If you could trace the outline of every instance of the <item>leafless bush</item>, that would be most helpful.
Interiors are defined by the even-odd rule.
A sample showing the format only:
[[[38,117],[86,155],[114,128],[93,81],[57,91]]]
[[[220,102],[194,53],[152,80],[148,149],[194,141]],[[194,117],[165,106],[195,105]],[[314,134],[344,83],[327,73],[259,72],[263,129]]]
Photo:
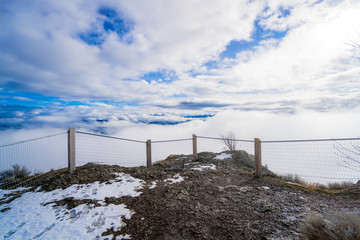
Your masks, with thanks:
[[[287,174],[285,175],[281,175],[280,178],[288,182],[294,183],[302,185],[311,189],[332,190],[342,190],[350,188],[355,185],[354,184],[354,183],[346,181],[342,182],[338,182],[325,184],[317,183],[310,183],[301,178],[298,174]]]
[[[311,215],[306,218],[304,224],[300,228],[300,233],[301,239],[316,240],[356,240],[360,239],[360,218],[358,214],[352,213],[348,213],[340,212],[338,213],[330,214],[323,217],[316,215]]]
[[[352,144],[352,147],[347,147],[343,145],[338,142],[334,143],[334,147],[336,150],[336,154],[342,158],[342,162],[337,165],[356,171],[360,172],[360,146],[358,145]]]
[[[286,181],[289,182],[295,183],[303,185],[304,185],[308,184],[297,174],[285,174],[287,175],[282,175],[281,178]]]
[[[230,150],[231,152],[235,152],[237,149],[237,144],[235,140],[235,134],[232,132],[228,132],[230,133],[226,136],[223,135],[221,136],[223,141],[229,151]]]
[[[354,184],[354,183],[346,181],[342,182],[340,182],[330,183],[328,184],[327,188],[331,190],[341,190],[350,188],[355,185]]]
[[[31,172],[24,167],[25,166],[21,167],[17,164],[12,166],[12,169],[5,170],[1,172],[0,173],[0,183],[4,184],[14,182],[20,179],[22,179],[30,175]]]
[[[360,39],[356,39],[358,40],[353,40],[346,43],[345,43],[348,47],[347,51],[349,56],[355,58],[360,59]],[[360,33],[359,32],[358,37],[360,37]]]

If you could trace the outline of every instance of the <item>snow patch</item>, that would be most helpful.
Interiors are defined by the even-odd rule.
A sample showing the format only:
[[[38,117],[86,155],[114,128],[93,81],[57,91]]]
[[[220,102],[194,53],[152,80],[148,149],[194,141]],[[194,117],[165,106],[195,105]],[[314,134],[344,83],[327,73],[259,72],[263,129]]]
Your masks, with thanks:
[[[216,165],[212,164],[208,165],[205,165],[191,168],[190,170],[202,171],[205,170],[216,170]]]
[[[144,184],[144,181],[135,178],[127,174],[121,173],[113,173],[118,177],[108,182],[111,184],[96,182],[88,184],[76,184],[71,186],[64,190],[56,190],[53,194],[59,196],[54,200],[60,200],[65,198],[72,197],[75,199],[80,199],[103,200],[107,197],[110,198],[112,197],[117,198],[124,196],[128,196],[135,197],[140,195],[142,193],[136,190],[142,189],[142,185]],[[116,189],[116,191],[113,190]]]
[[[227,159],[231,159],[232,157],[232,155],[230,154],[222,153],[218,155],[214,158],[216,159],[221,160]]]
[[[129,175],[121,173],[116,173],[116,178],[106,183],[95,182],[90,184],[73,185],[65,189],[59,189],[49,192],[29,192],[25,193],[20,197],[7,204],[1,206],[10,209],[0,214],[0,220],[1,224],[0,233],[0,238],[9,239],[102,239],[111,238],[114,236],[101,236],[101,234],[111,227],[118,231],[125,224],[122,219],[130,219],[134,212],[129,209],[124,204],[116,205],[113,204],[105,205],[105,198],[128,196],[136,197],[142,193],[136,191],[143,187],[144,181],[134,178]],[[101,207],[95,207],[95,204],[82,204],[72,209],[68,209],[64,206],[56,206],[54,202],[65,198],[86,199],[97,200]],[[23,188],[12,190],[0,190],[1,200],[8,194],[24,190]],[[129,234],[115,238],[118,239],[130,239]]]
[[[156,187],[157,183],[157,181],[152,181],[151,183],[152,185],[148,188],[150,189],[154,189]]]
[[[172,184],[184,181],[184,179],[181,175],[180,177],[180,174],[176,174],[173,178],[169,178],[164,180],[164,182],[171,184]]]
[[[31,187],[19,187],[19,188],[11,190],[6,190],[0,189],[0,202],[5,202],[9,200],[15,196],[16,194],[26,190],[31,189]]]

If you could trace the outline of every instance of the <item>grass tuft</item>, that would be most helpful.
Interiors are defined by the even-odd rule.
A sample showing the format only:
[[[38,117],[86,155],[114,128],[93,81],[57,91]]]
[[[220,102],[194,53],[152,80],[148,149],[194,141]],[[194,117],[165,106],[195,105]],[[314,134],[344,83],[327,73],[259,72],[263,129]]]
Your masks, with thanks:
[[[315,190],[337,191],[338,191],[351,188],[354,184],[354,183],[347,181],[342,182],[328,183],[327,185],[318,183],[309,183],[302,179],[299,175],[295,174],[286,174],[288,175],[284,175],[280,176],[281,179],[288,182],[298,184],[308,189]]]
[[[323,217],[316,215],[310,215],[306,218],[304,223],[300,228],[300,233],[301,239],[314,240],[353,240],[360,239],[360,218],[359,214],[351,213],[340,212],[327,215]]]

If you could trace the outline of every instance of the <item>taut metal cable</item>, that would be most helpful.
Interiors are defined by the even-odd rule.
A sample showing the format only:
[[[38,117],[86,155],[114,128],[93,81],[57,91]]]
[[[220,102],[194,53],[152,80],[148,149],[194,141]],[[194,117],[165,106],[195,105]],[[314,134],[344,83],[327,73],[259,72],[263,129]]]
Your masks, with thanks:
[[[167,140],[153,141],[151,142],[154,143],[160,143],[173,142],[188,141],[192,140],[192,138],[188,138],[186,139],[181,139]]]
[[[83,132],[79,131],[75,131],[76,133],[88,135],[95,136],[99,137],[108,138],[114,139],[127,141],[141,143],[147,143],[144,141],[142,141],[130,139],[117,137],[105,135],[96,134],[92,133]]]
[[[226,140],[230,138],[225,138],[209,137],[202,136],[198,136],[196,137],[205,139],[220,140]],[[231,139],[231,140],[239,142],[249,142],[253,143],[255,141],[253,140],[247,140],[235,139]]]
[[[301,140],[273,140],[268,141],[266,140],[261,142],[264,143],[288,143],[305,142],[317,142],[334,141],[345,141],[360,140],[360,138],[338,138],[334,139],[319,139]]]
[[[20,141],[8,144],[2,145],[0,145],[0,148],[5,147],[6,147],[19,144],[29,142],[43,139],[52,137],[61,135],[66,134],[68,133],[66,132],[61,132],[63,133],[59,133],[45,136],[31,139],[25,140]]]

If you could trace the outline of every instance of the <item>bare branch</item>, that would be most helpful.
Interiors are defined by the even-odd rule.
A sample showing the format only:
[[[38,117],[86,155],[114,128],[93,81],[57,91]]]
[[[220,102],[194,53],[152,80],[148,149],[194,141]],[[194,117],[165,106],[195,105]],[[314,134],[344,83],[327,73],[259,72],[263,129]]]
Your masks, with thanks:
[[[341,157],[342,159],[342,163],[337,165],[356,171],[360,172],[360,146],[355,144],[351,143],[352,148],[350,148],[346,147],[338,142],[337,142],[333,145],[336,150],[335,154]]]
[[[360,43],[356,41],[350,40],[350,41],[345,43],[345,45],[349,46],[348,52],[352,52],[348,55],[353,58],[360,59]]]
[[[221,137],[222,137],[224,143],[228,149],[232,152],[236,151],[237,147],[237,146],[234,133],[232,132],[231,132],[226,136],[222,135]]]

